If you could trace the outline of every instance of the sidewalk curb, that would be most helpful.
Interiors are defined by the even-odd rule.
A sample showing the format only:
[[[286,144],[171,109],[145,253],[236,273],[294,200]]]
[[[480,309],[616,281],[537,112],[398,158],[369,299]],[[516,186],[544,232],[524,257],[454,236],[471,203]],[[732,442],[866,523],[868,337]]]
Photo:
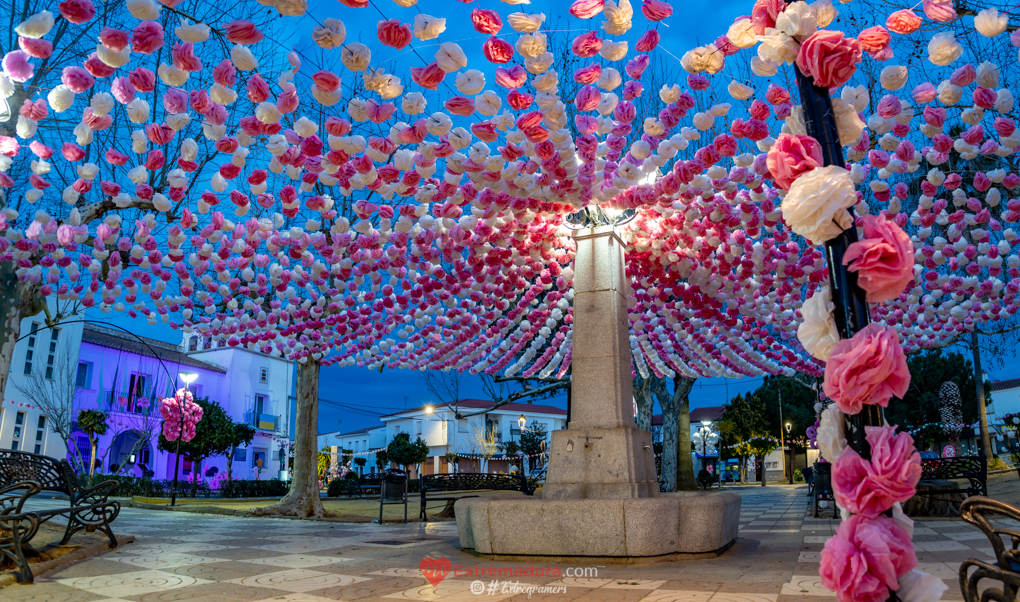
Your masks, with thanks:
[[[37,578],[46,573],[104,553],[108,551],[119,550],[123,545],[135,542],[135,535],[115,535],[118,541],[118,547],[110,547],[108,541],[101,541],[91,546],[82,548],[71,553],[52,560],[31,566],[33,576]],[[11,573],[0,574],[0,589],[17,584],[16,577]]]

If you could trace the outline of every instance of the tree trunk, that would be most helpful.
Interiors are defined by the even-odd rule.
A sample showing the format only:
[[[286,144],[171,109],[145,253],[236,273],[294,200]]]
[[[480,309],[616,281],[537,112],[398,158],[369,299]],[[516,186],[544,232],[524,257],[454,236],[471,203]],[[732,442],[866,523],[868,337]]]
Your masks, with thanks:
[[[653,382],[656,377],[652,376],[648,378],[644,378],[638,373],[634,379],[634,395],[637,406],[636,424],[638,429],[650,431],[651,427],[652,408],[654,404],[651,390]]]
[[[676,469],[677,473],[677,490],[690,491],[697,490],[697,482],[695,478],[692,453],[692,446],[690,436],[690,424],[689,393],[697,378],[680,377],[674,379],[674,392],[673,397],[677,399],[675,403],[678,407],[678,437]]]
[[[16,344],[19,337],[22,317],[22,306],[19,302],[19,285],[13,269],[13,262],[7,262],[0,270],[0,322],[4,329],[4,337],[0,347],[0,396],[6,391],[6,387],[12,364]]]
[[[94,434],[89,434],[89,440],[91,448],[91,454],[89,466],[89,474],[90,480],[94,475],[97,459],[96,457],[97,453],[98,443],[97,439]]]
[[[989,461],[993,458],[988,427],[984,384],[981,363],[981,358],[977,331],[972,331],[971,336],[971,343],[974,367],[974,376],[976,384],[976,393],[981,442],[981,450]]]
[[[658,399],[662,410],[663,426],[662,452],[660,458],[660,479],[664,484],[664,489],[669,492],[676,491],[678,433],[679,422],[676,399],[668,393],[665,379],[656,379],[654,391]]]
[[[295,424],[294,458],[291,484],[289,493],[276,505],[253,511],[254,515],[275,514],[305,518],[323,518],[325,511],[321,502],[318,476],[317,445],[318,394],[320,362],[309,357],[306,363],[298,362],[296,366],[297,410]]]

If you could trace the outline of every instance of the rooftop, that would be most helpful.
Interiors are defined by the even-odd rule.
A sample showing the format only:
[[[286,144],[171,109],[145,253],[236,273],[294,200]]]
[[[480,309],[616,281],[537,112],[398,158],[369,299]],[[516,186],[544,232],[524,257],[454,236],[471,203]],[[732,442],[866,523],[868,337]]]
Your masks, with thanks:
[[[991,389],[993,392],[1020,388],[1020,378],[1015,378],[1013,379],[1009,379],[997,381],[993,381],[991,384]]]
[[[717,421],[721,419],[725,410],[725,406],[707,406],[709,407],[697,408],[690,411],[690,422],[693,424],[705,420]],[[663,419],[661,414],[652,415],[651,421],[651,425],[655,426],[659,426],[663,424]]]
[[[154,339],[133,335],[114,329],[86,323],[83,329],[82,342],[143,356],[155,358],[164,363],[202,369],[222,373],[227,372],[222,368],[193,358],[181,352],[179,346]]]
[[[521,413],[544,414],[563,416],[567,415],[566,410],[552,406],[521,403],[509,403],[501,405],[493,411]],[[459,408],[471,410],[487,409],[497,405],[493,400],[461,399],[458,403]],[[426,406],[418,407],[386,415],[382,419],[409,414],[424,413]],[[435,409],[453,409],[452,404],[434,404]]]

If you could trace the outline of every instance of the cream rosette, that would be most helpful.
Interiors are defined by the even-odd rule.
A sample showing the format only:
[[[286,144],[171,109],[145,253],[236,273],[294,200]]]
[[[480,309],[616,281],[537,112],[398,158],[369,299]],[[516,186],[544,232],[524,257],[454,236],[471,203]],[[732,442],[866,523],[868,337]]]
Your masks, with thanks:
[[[929,61],[938,66],[948,66],[957,60],[962,56],[963,50],[961,46],[956,40],[954,32],[941,32],[933,36],[930,41],[928,47]]]
[[[833,98],[832,100],[836,123],[841,145],[846,146],[856,144],[860,139],[864,129],[865,125],[854,106],[840,98]]]
[[[817,433],[817,444],[823,458],[831,462],[835,462],[846,448],[847,444],[846,436],[845,417],[844,413],[837,408],[835,404],[832,404],[822,412]]]
[[[853,220],[847,209],[857,203],[854,185],[847,170],[836,165],[816,168],[798,178],[791,187],[781,206],[784,220],[796,233],[808,239],[812,244],[819,245],[837,236],[853,224]]]
[[[827,362],[833,348],[840,339],[832,314],[834,307],[831,297],[831,293],[829,287],[823,287],[815,290],[814,294],[805,301],[801,307],[802,321],[797,330],[797,337],[806,350],[813,356]]]

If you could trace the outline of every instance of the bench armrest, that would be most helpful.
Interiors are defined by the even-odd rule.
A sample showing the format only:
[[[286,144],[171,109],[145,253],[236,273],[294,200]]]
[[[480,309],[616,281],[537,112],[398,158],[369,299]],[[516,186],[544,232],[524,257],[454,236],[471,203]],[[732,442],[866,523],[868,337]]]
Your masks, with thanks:
[[[109,480],[100,483],[92,487],[76,492],[72,500],[72,506],[107,502],[109,496],[114,494],[119,487],[119,482],[115,480]]]
[[[0,488],[0,516],[20,515],[24,504],[28,499],[41,491],[41,485],[37,481],[25,480]],[[20,490],[24,491],[19,495],[12,495],[12,493]]]

